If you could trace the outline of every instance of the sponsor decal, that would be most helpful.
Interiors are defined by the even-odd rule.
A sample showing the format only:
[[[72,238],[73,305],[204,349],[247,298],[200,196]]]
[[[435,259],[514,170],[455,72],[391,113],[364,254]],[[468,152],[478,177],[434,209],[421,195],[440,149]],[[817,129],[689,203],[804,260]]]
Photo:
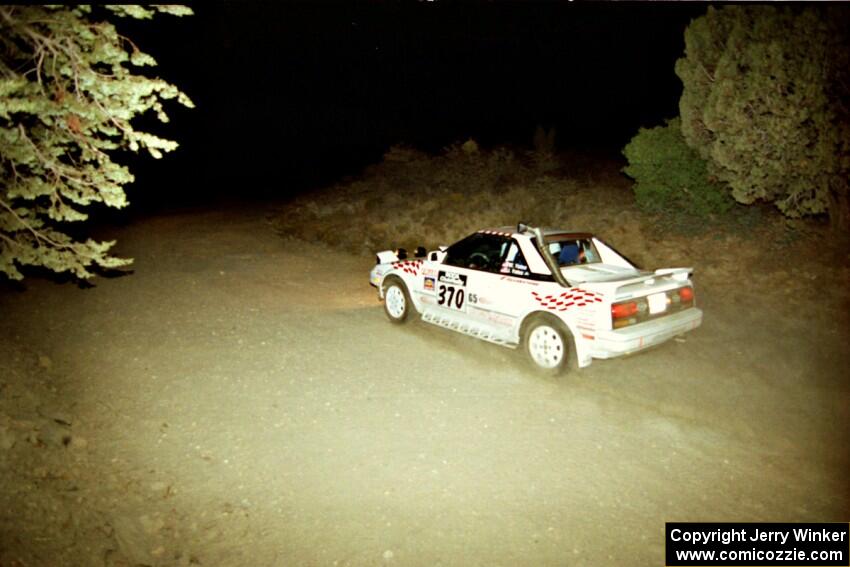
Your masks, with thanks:
[[[423,286],[425,291],[433,292],[435,289],[435,278],[431,277],[425,277]]]
[[[515,324],[516,319],[511,316],[473,306],[472,309],[475,309],[477,316],[481,317],[492,323],[500,326],[511,327]]]
[[[488,312],[487,319],[498,325],[512,327],[516,320],[514,317],[509,316],[493,312]]]
[[[520,276],[525,276],[529,274],[529,269],[523,264],[519,264],[512,261],[506,261],[502,263],[500,269],[500,273],[513,275]]]
[[[589,327],[584,325],[580,322],[576,325],[581,334],[581,337],[588,340],[595,340],[595,332],[593,327]]]
[[[435,269],[431,268],[423,268],[422,270],[422,274],[426,276],[437,276],[437,272]]]
[[[457,286],[466,287],[467,277],[466,275],[451,272],[439,271],[439,276],[438,278],[439,282]]]
[[[505,275],[500,276],[500,280],[509,282],[535,286],[535,287],[540,284],[537,282],[525,279],[520,279],[512,277]]]

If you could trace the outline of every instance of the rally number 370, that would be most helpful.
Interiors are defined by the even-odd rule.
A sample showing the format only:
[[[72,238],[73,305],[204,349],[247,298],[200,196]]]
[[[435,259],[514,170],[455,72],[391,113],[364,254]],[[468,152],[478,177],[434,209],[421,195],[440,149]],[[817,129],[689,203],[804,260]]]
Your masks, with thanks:
[[[453,309],[462,310],[464,305],[465,293],[463,288],[456,288],[453,286],[440,284],[438,290],[438,305]]]

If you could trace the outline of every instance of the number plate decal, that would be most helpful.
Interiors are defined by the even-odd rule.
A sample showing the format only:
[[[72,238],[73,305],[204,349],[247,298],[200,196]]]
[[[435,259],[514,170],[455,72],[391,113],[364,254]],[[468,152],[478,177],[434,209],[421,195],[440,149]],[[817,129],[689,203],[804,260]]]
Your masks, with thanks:
[[[660,293],[652,294],[647,297],[649,309],[649,313],[652,314],[660,313],[665,311],[667,306],[667,297],[666,293]]]
[[[466,295],[465,288],[467,280],[467,275],[441,271],[439,273],[437,291],[438,295],[437,300],[437,304],[445,308],[463,312],[466,312]]]

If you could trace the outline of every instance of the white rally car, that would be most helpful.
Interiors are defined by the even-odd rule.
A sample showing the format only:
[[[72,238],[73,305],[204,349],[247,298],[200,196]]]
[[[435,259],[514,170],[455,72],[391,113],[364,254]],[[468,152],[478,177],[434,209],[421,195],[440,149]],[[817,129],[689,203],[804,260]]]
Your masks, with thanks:
[[[522,224],[515,227],[479,231],[451,245],[426,254],[420,247],[416,258],[408,259],[404,250],[379,252],[369,282],[377,288],[390,322],[401,323],[414,315],[421,315],[421,320],[508,347],[523,346],[536,368],[555,375],[568,367],[587,367],[594,358],[609,358],[642,350],[699,327],[703,314],[696,306],[690,268],[659,269],[652,272],[642,271],[592,234],[555,230],[543,230]]]

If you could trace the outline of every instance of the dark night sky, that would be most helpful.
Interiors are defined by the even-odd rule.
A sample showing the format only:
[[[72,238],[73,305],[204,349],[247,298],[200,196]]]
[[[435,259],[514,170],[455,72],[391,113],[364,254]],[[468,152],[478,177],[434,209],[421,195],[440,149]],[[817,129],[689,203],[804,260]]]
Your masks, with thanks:
[[[437,2],[325,3],[207,2],[193,4],[196,16],[180,19],[160,15],[152,22],[122,24],[121,29],[160,62],[156,73],[183,88],[199,107],[192,112],[172,107],[172,124],[156,130],[181,142],[181,149],[159,162],[147,159],[134,166],[138,182],[129,191],[133,202],[198,200],[202,195],[286,195],[324,184],[376,161],[390,145],[401,142],[431,150],[471,137],[485,144],[530,145],[536,124],[557,127],[559,148],[600,150],[615,155],[640,126],[653,126],[676,114],[681,87],[672,66],[683,51],[683,32],[689,21],[705,12],[706,3],[467,3],[461,5]]]

